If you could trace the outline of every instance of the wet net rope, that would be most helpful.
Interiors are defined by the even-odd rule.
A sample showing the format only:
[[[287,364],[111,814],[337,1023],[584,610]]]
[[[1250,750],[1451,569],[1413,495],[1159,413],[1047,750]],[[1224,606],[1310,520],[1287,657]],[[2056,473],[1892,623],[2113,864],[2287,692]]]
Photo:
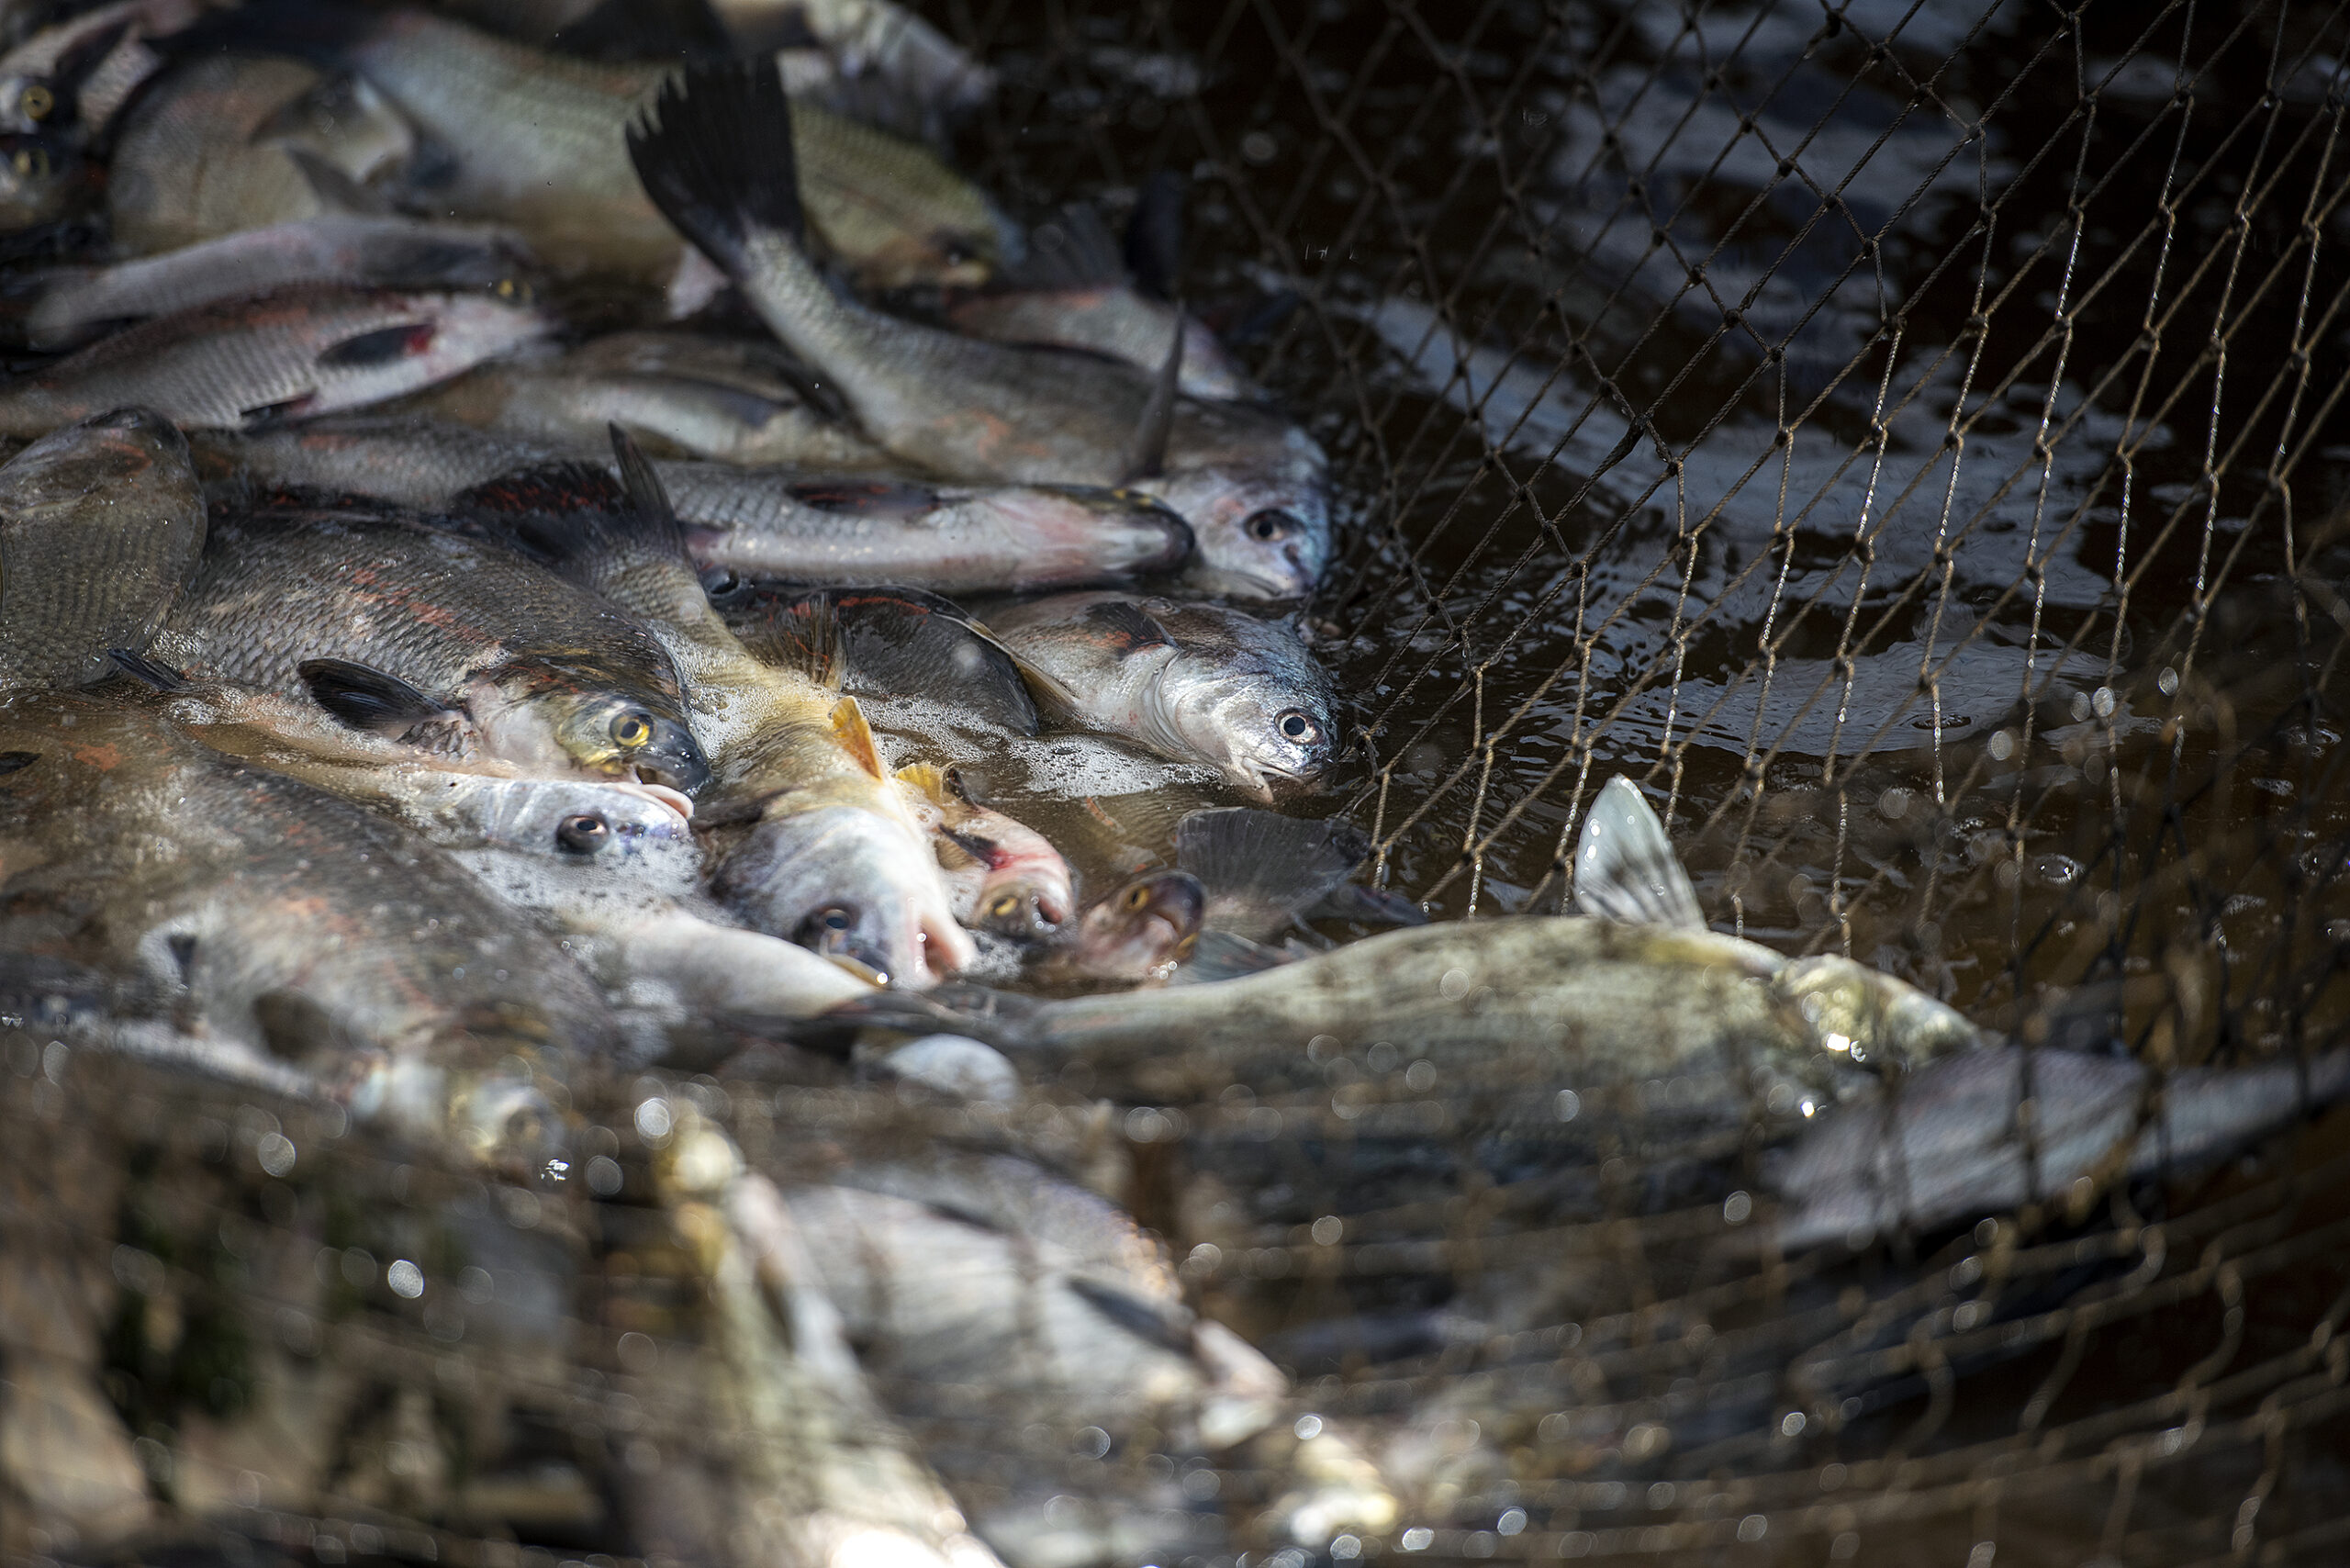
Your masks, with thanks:
[[[1620,771],[1652,788],[1715,921],[1783,949],[1847,952],[2032,1042],[2125,1049],[2161,1069],[2313,1052],[2350,1036],[2350,792],[2341,721],[2350,604],[2344,304],[2350,302],[2350,7],[2321,5],[1413,5],[1402,0],[1124,6],[955,0],[930,14],[1002,72],[1002,93],[961,134],[963,161],[1024,216],[1080,197],[1116,210],[1156,169],[1192,177],[1187,291],[1335,456],[1347,549],[1308,620],[1358,709],[1342,808],[1374,834],[1380,879],[1446,917],[1571,908],[1573,836],[1598,783]],[[1310,1149],[1380,1128],[1464,1147],[1516,1088],[1399,1075],[1410,1096],[1360,1094],[1340,1061],[1323,1091],[1098,1114],[1075,1104],[943,1113],[727,1080],[649,1083],[779,1170],[838,1137],[979,1137],[992,1115],[1077,1160],[1105,1138],[1133,1162],[1138,1216],[1172,1236],[1186,1291],[1292,1372],[1296,1419],[1384,1429],[1419,1459],[1393,1530],[1339,1537],[1337,1560],[1633,1558],[1709,1562],[2317,1563],[2350,1551],[2350,1167],[2338,1111],[2182,1184],[2117,1184],[1985,1224],[1930,1253],[1891,1241],[1848,1258],[1748,1246],[1767,1198],[1684,1201],[1616,1159],[1568,1203],[1535,1173],[1304,1219],[1197,1218],[1184,1173],[1218,1164],[1320,1208]],[[6,1063],[10,1147],[86,1139],[88,1170],[10,1193],[12,1240],[58,1248],[114,1294],[107,1385],[160,1495],[235,1527],[229,1559],[609,1567],[610,1499],[559,1475],[520,1503],[470,1491],[431,1437],[491,1383],[559,1451],[646,1473],[748,1439],[680,1394],[694,1268],[669,1214],[388,1162],[227,1095],[189,1098],[19,1040]],[[344,1450],[317,1457],[327,1512],[267,1508],[234,1469],[176,1462],[178,1433],[246,1415],[255,1364],[327,1365],[353,1411]],[[1242,1519],[1279,1484],[1242,1450],[1174,1465],[1134,1444],[1068,1483],[1072,1505],[1154,1486]],[[903,1424],[913,1443],[1066,1465],[1079,1434],[940,1395]],[[466,1337],[464,1303],[535,1287],[546,1339],[519,1348]],[[476,1281],[431,1255],[439,1224],[503,1226],[516,1270]],[[1310,1553],[1240,1531],[1201,1561],[1305,1568]],[[386,1270],[371,1204],[437,1282],[419,1300]],[[565,1250],[600,1261],[566,1298]],[[231,1345],[217,1369],[170,1346]]]

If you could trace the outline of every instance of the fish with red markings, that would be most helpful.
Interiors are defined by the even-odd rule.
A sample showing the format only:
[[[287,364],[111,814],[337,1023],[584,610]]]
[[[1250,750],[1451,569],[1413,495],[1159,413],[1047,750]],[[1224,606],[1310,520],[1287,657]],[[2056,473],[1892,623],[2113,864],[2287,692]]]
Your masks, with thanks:
[[[486,292],[400,293],[305,287],[184,311],[134,327],[0,388],[0,432],[34,435],[109,409],[138,403],[185,428],[235,429],[278,418],[311,416],[365,406],[421,388],[547,333],[554,320],[535,308]]]

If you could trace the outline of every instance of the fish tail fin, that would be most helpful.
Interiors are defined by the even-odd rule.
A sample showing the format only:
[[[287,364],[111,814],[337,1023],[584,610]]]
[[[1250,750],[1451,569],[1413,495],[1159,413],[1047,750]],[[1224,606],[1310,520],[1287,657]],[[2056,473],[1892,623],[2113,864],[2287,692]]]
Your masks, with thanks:
[[[798,185],[789,103],[775,60],[763,58],[694,67],[666,83],[655,99],[627,129],[629,154],[648,196],[677,230],[730,275],[739,272],[753,233],[766,231],[801,241],[805,232],[805,218]]]
[[[1298,912],[1315,904],[1348,878],[1369,853],[1370,840],[1358,829],[1340,820],[1313,821],[1248,806],[1196,811],[1184,817],[1176,830],[1176,865],[1198,878],[1214,901],[1260,913],[1266,924],[1277,929]]]
[[[1619,775],[1605,784],[1587,813],[1575,857],[1574,901],[1582,913],[1620,922],[1696,931],[1707,929],[1695,889],[1674,852],[1661,823],[1636,786]]]

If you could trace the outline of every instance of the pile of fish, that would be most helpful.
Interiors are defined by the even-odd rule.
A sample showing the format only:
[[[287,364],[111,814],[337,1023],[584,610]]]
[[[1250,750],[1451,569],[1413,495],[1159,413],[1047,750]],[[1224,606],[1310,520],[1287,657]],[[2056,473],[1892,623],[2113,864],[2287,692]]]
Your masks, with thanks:
[[[184,1421],[121,1393],[123,1344],[169,1360],[196,1287],[112,1225],[135,1204],[90,1156],[45,1146],[9,1198],[0,1550],[61,1556],[182,1535],[250,1507],[506,1532],[541,1529],[420,1460],[322,1470],[320,1454],[505,1450],[345,1369],[330,1397],[285,1318],[339,1277],[417,1301],[435,1338],[558,1383],[607,1353],[549,1338],[594,1271],[663,1250],[691,1287],[610,1352],[675,1419],[667,1453],[621,1442],[584,1489],[621,1501],[580,1531],[647,1557],[1048,1567],[1275,1544],[1348,1557],[1442,1502],[1380,1433],[1302,1415],[1281,1371],[1189,1294],[1169,1246],[1120,1206],[1167,1107],[1242,1105],[1362,1152],[1409,1147],[1419,1195],[1498,1180],[1497,1162],[1732,1187],[1766,1148],[1777,1247],[1850,1246],[2037,1203],[2079,1216],[2083,1188],[2211,1158],[2350,1089],[2350,1057],[2160,1083],[2136,1064],[1994,1042],[1931,997],[1841,957],[1788,957],[1715,932],[1639,789],[1608,782],[1583,823],[1573,915],[1447,924],[1359,879],[1368,841],[1318,801],[1342,770],[1341,703],[1298,614],[1333,557],[1326,458],[1180,301],[1180,184],[1147,183],[1123,246],[1089,207],[1025,232],[924,139],[990,94],[991,73],[889,0],[724,5],[644,60],[586,8],[116,0],[30,31],[0,62],[6,181],[0,324],[21,357],[1,387],[0,921],[0,1035],[18,1088],[135,1081],[221,1109],[215,1203],[260,1204],[240,1182],[361,1182],[292,1126],[353,1137],[459,1182],[447,1203],[332,1201],[370,1246],[430,1264],[276,1262],[278,1331],[254,1330],[234,1408]],[[715,1075],[782,1087],[760,1113],[795,1159],[748,1137]],[[1246,1182],[1255,1145],[1203,1134],[1191,1157],[1202,1179]],[[110,1194],[39,1215],[39,1171]],[[1269,1477],[1259,1495],[1218,1496],[1214,1462]],[[352,1446],[387,1407],[414,1429]],[[650,1213],[666,1241],[614,1240]]]

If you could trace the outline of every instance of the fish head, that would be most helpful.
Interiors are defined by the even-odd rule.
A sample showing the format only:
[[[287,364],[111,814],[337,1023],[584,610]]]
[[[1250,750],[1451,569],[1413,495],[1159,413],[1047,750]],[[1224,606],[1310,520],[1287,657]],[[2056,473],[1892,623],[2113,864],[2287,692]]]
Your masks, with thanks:
[[[489,754],[529,766],[565,768],[589,777],[632,781],[691,796],[710,780],[710,767],[681,711],[663,695],[625,689],[578,666],[556,660],[529,659],[505,666],[474,682],[466,700]]]
[[[1942,1056],[1973,1049],[1982,1045],[1982,1033],[1958,1012],[1897,979],[1840,956],[1823,955],[1792,960],[1775,976],[1774,988],[1797,1006],[1823,1052],[1883,1073],[1911,1070]]]
[[[0,232],[17,231],[50,222],[62,216],[70,205],[93,181],[93,169],[84,156],[42,134],[0,134]]]
[[[1001,528],[1027,543],[1019,578],[1010,585],[1014,589],[1165,573],[1183,565],[1194,553],[1193,531],[1175,510],[1139,490],[1098,486],[1054,485],[999,487],[961,493],[954,501],[960,508],[983,509]]]
[[[1170,672],[1164,682],[1172,704],[1171,723],[1192,754],[1213,761],[1232,783],[1263,802],[1317,790],[1335,765],[1337,753],[1337,727],[1327,682],[1317,670],[1277,671],[1251,660],[1200,671],[1186,666]]]
[[[500,781],[483,827],[487,845],[517,852],[570,879],[617,885],[675,897],[692,893],[699,873],[699,852],[690,827],[691,801],[666,786],[615,781],[518,779]]]
[[[756,928],[862,968],[892,983],[918,989],[973,962],[978,953],[968,935],[956,923],[934,855],[904,822],[861,806],[832,805],[764,817],[728,856],[716,879],[715,890]]]
[[[1205,890],[1197,878],[1181,870],[1160,869],[1141,874],[1086,910],[1070,942],[1068,956],[1072,968],[1091,978],[1141,980],[1158,978],[1187,955],[1197,939],[1206,903]]]
[[[1136,484],[1180,512],[1192,531],[1196,546],[1184,577],[1187,586],[1202,592],[1249,599],[1287,601],[1306,598],[1321,579],[1332,552],[1328,500],[1318,473],[1256,472],[1251,468],[1212,464],[1171,472]]]
[[[1067,862],[1045,846],[1040,853],[1024,854],[1001,844],[974,839],[974,835],[956,834],[956,842],[968,849],[979,849],[985,868],[973,918],[978,928],[1017,940],[1032,942],[1047,939],[1069,920],[1074,912],[1074,895]]]

